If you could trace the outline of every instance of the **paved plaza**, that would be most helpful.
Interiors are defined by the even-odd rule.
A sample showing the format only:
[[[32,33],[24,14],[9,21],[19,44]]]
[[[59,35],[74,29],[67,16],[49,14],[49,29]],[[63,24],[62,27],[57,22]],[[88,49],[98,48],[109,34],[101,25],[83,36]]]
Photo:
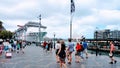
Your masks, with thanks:
[[[25,54],[19,53],[20,54],[14,53],[13,52],[13,57],[10,59],[6,59],[3,54],[1,57],[0,58],[0,68],[59,68],[59,64],[57,63],[56,62],[55,53],[54,49],[52,52],[47,52],[40,47],[38,46],[27,46],[25,49]],[[95,54],[89,54],[89,58],[87,59],[81,60],[81,62],[79,63],[75,63],[75,58],[73,55],[73,60],[71,65],[70,65],[66,63],[67,64],[67,68],[120,68],[120,59],[119,59],[120,57],[114,57],[116,58],[118,62],[115,64],[109,64],[110,60],[108,56],[104,55],[101,55],[96,57]]]

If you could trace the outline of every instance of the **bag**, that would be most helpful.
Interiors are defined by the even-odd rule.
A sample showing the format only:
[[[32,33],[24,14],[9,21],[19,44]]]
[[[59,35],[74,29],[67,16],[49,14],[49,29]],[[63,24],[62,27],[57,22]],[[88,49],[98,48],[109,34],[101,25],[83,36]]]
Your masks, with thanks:
[[[79,52],[84,51],[84,47],[81,45],[79,46],[77,51]]]
[[[12,57],[12,53],[11,52],[7,52],[5,55],[6,58],[11,58]]]
[[[65,58],[66,57],[66,53],[64,51],[60,51],[59,56],[61,58]]]
[[[80,47],[82,48],[81,51],[84,51],[84,47],[82,46]]]
[[[46,45],[45,48],[48,49],[48,45]]]
[[[113,56],[113,54],[111,53],[109,53],[109,56]]]

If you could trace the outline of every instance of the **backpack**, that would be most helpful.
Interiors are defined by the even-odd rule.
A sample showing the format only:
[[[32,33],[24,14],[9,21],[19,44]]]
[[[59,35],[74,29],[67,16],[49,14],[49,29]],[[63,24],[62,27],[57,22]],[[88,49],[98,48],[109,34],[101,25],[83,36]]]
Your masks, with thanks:
[[[84,47],[80,44],[81,45],[77,45],[76,48],[77,51],[80,52],[84,50]]]

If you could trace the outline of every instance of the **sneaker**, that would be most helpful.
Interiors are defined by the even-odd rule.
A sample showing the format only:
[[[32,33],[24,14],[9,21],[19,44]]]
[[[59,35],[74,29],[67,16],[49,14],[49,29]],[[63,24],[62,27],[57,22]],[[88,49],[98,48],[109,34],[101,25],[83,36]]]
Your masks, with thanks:
[[[76,63],[78,62],[76,61],[75,61]]]
[[[81,59],[84,59],[83,55],[82,57],[81,55]]]
[[[80,61],[75,61],[76,63],[80,63]]]
[[[22,52],[23,54],[25,53],[23,52]]]
[[[88,59],[88,57],[85,58]]]
[[[57,61],[57,63],[60,63],[60,61]]]
[[[71,62],[68,62],[68,64],[71,64]]]
[[[113,62],[109,62],[109,64],[113,64]]]
[[[117,62],[115,59],[114,63],[116,64]]]

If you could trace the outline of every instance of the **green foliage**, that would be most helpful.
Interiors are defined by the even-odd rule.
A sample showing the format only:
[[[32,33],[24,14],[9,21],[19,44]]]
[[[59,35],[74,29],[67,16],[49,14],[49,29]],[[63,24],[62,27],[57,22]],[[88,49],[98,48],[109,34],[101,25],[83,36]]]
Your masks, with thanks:
[[[11,39],[13,35],[13,33],[4,29],[3,24],[2,26],[3,22],[1,20],[0,22],[0,39]]]
[[[9,31],[3,30],[4,31],[0,31],[0,38],[5,39],[11,39],[13,35],[13,33]]]
[[[2,29],[2,21],[0,21],[0,29]]]

